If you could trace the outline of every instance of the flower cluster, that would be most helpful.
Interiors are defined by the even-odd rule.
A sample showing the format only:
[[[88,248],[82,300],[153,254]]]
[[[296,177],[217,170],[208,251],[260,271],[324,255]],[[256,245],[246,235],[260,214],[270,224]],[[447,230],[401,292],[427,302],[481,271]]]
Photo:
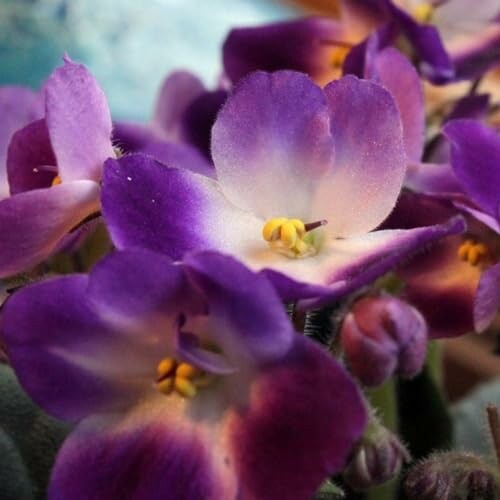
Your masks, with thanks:
[[[113,122],[104,94],[89,69],[66,56],[38,93],[21,87],[0,87],[0,277],[8,293],[1,293],[0,349],[26,392],[40,408],[74,428],[58,452],[47,491],[50,499],[310,499],[326,479],[340,473],[357,490],[392,479],[410,455],[398,438],[378,421],[363,388],[379,386],[393,377],[415,377],[425,364],[427,341],[489,329],[500,306],[500,138],[495,121],[495,98],[479,92],[479,80],[457,98],[429,108],[429,82],[446,86],[461,79],[491,78],[490,68],[500,63],[499,3],[486,1],[472,13],[467,1],[432,2],[343,0],[338,18],[316,17],[230,31],[223,48],[223,76],[218,87],[208,91],[196,76],[180,71],[168,76],[161,88],[151,124]],[[314,340],[303,334],[318,313],[328,317]]]

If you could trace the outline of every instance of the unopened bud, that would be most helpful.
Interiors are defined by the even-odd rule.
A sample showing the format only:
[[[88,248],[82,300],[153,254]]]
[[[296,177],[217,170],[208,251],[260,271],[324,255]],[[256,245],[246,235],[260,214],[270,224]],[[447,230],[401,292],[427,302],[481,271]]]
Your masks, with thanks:
[[[385,296],[381,297],[366,297],[356,302],[344,320],[341,331],[341,342],[349,366],[354,375],[365,385],[371,387],[378,386],[395,374],[405,377],[411,377],[419,373],[425,360],[427,341],[427,327],[423,316],[414,308],[403,301],[393,297]]]
[[[409,472],[405,481],[405,489],[409,500],[434,500],[481,499],[485,500],[497,498],[500,493],[498,485],[498,474],[493,467],[486,463],[482,458],[466,452],[447,452],[433,455],[415,466]]]
[[[396,435],[380,424],[376,419],[372,419],[364,435],[356,447],[350,461],[343,472],[344,479],[351,488],[358,491],[367,489],[382,484],[398,475],[401,469],[402,464],[410,460],[409,453]]]

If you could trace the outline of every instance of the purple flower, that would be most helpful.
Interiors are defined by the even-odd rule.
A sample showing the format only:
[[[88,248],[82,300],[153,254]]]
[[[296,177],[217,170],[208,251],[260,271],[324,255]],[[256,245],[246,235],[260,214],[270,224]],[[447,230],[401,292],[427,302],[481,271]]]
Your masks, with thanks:
[[[425,361],[427,342],[427,326],[423,317],[417,310],[401,300],[391,297],[366,297],[356,302],[343,321],[341,332],[341,341],[350,369],[363,384],[370,387],[380,385],[393,375],[399,375],[405,377],[412,377],[419,373]]]
[[[9,196],[9,189],[6,164],[7,158],[7,151],[10,140],[14,132],[28,123],[43,116],[43,104],[42,95],[24,87],[8,86],[4,86],[0,88],[0,114],[1,118],[0,123],[0,200]]]
[[[55,70],[45,84],[45,117],[26,126],[13,135],[8,149],[7,168],[11,196],[0,201],[0,230],[4,236],[0,241],[0,276],[8,276],[27,269],[40,262],[54,251],[68,233],[88,216],[99,210],[99,183],[103,164],[107,157],[115,157],[110,139],[111,131],[111,119],[104,94],[86,68],[65,58],[64,66]]]
[[[354,443],[361,436],[368,418],[361,393],[345,370],[327,353],[307,339],[295,333],[276,292],[263,276],[254,274],[232,259],[212,252],[190,255],[184,264],[173,264],[168,257],[142,250],[115,253],[97,265],[89,275],[70,275],[24,288],[5,303],[4,339],[10,360],[25,390],[42,408],[61,419],[79,422],[60,450],[52,475],[49,491],[50,499],[126,498],[178,498],[195,499],[278,498],[297,499],[310,498],[325,477],[341,469]]]
[[[360,40],[354,33],[349,32],[341,22],[333,19],[317,17],[307,18],[275,23],[254,27],[237,28],[230,31],[223,45],[223,59],[225,74],[235,83],[255,70],[273,71],[287,69],[308,73],[318,84],[323,85],[340,76],[340,72],[345,56],[354,43]]]
[[[272,73],[256,72],[240,82],[220,112],[213,129],[212,148],[217,180],[194,174],[184,169],[166,168],[146,156],[134,155],[107,162],[103,179],[103,211],[112,239],[118,248],[139,247],[162,252],[179,260],[186,252],[198,249],[214,249],[232,254],[255,270],[265,270],[285,300],[304,299],[327,302],[372,280],[395,266],[417,248],[444,236],[464,230],[462,219],[455,219],[444,225],[401,231],[373,231],[389,214],[397,200],[405,172],[406,158],[399,114],[390,94],[377,84],[350,76],[331,83],[322,90],[303,74],[287,71]]]
[[[176,71],[167,76],[160,89],[157,99],[153,116],[150,123],[146,125],[124,122],[114,123],[113,138],[117,146],[126,152],[136,152],[141,151],[151,155],[169,166],[178,166],[180,154],[191,166],[191,170],[200,172],[205,175],[213,171],[210,159],[210,131],[218,111],[227,97],[227,92],[221,88],[211,91],[207,90],[197,76],[185,71]]]

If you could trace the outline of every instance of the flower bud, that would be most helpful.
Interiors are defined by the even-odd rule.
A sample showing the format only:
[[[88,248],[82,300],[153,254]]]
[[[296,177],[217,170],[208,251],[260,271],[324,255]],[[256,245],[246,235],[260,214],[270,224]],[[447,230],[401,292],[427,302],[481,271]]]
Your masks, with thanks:
[[[408,304],[394,297],[383,296],[381,297],[365,297],[356,302],[345,318],[341,330],[341,342],[349,366],[354,375],[365,385],[371,387],[378,386],[395,374],[405,377],[411,377],[417,374],[422,368],[425,359],[427,340],[427,327],[423,316],[414,308]]]
[[[372,418],[364,435],[356,447],[351,459],[343,473],[344,480],[354,490],[365,490],[383,483],[394,478],[399,474],[402,464],[410,460],[409,453],[396,435],[380,424],[376,419]]]
[[[490,499],[497,498],[500,493],[498,483],[498,478],[494,468],[484,462],[482,458],[466,452],[446,452],[433,455],[410,469],[405,481],[405,490],[409,500],[449,500],[454,499]]]

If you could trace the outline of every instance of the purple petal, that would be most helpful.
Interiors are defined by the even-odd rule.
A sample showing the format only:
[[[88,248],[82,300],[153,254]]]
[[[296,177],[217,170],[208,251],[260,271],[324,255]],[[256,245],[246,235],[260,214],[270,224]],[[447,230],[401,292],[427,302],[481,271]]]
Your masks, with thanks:
[[[110,112],[103,92],[92,75],[84,66],[65,59],[64,66],[55,70],[46,83],[46,120],[52,145],[57,161],[60,176],[63,181],[67,181],[83,179],[100,180],[103,163],[109,157],[115,157],[111,143],[111,134],[112,126]]]
[[[113,145],[123,152],[128,153],[137,152],[146,146],[150,142],[159,140],[158,139],[157,135],[153,133],[152,129],[148,126],[133,123],[121,122],[117,122],[113,123],[112,140]]]
[[[214,178],[216,174],[213,165],[196,149],[186,144],[176,144],[172,143],[155,141],[151,142],[141,149],[141,152],[151,156],[168,167],[172,167],[182,169],[186,169],[199,174],[209,177]]]
[[[413,191],[428,194],[444,194],[463,193],[462,189],[458,182],[450,165],[448,164],[435,164],[413,163],[409,165],[405,181],[405,186]]]
[[[148,156],[137,154],[123,157],[118,160],[109,160],[105,167],[102,190],[102,200],[103,212],[112,240],[118,248],[144,248],[166,254],[178,261],[187,251],[202,249],[227,249],[235,252],[249,240],[261,242],[261,230],[263,222],[233,207],[224,197],[213,180],[193,173],[185,169],[168,168]]]
[[[184,260],[190,280],[206,299],[210,311],[211,339],[220,346],[236,366],[242,365],[244,360],[259,364],[267,363],[283,355],[289,349],[295,335],[281,300],[267,279],[262,275],[253,273],[231,257],[212,252],[203,252],[189,255]]]
[[[500,264],[497,264],[484,271],[479,282],[477,290],[476,299],[474,307],[474,319],[475,331],[480,332],[485,331],[493,321],[497,314],[500,307]]]
[[[418,74],[411,63],[395,49],[387,48],[378,54],[373,61],[373,74],[369,76],[386,88],[394,98],[400,113],[403,127],[403,135],[407,155],[410,160],[419,161],[423,152],[425,124],[423,90]]]
[[[173,263],[167,256],[144,250],[130,250],[113,253],[102,260],[93,268],[89,278],[88,297],[100,315],[118,328],[139,330],[166,335],[169,330],[173,332],[173,324],[180,312],[187,314],[202,309],[201,301],[189,287],[181,268]]]
[[[444,133],[451,142],[451,163],[455,173],[464,191],[485,211],[496,217],[500,199],[500,146],[500,136],[493,130],[475,120],[456,120],[448,123],[444,129]]]
[[[234,83],[256,70],[273,71],[286,69],[300,71],[308,74],[319,83],[325,83],[331,80],[335,75],[333,60],[334,51],[346,41],[346,34],[341,24],[332,19],[316,17],[275,23],[257,27],[239,28],[231,30],[223,45],[223,59],[225,72]]]
[[[198,77],[186,71],[176,71],[167,76],[162,85],[158,96],[152,124],[152,129],[159,137],[177,142],[182,142],[184,138],[183,136],[182,123],[184,113],[193,100],[205,92],[205,87]]]
[[[257,71],[241,81],[220,112],[213,129],[212,142],[212,153],[220,186],[225,195],[237,206],[265,218],[281,216],[296,217],[308,219],[311,205],[311,197],[321,178],[331,167],[333,150],[329,129],[329,117],[324,96],[320,88],[304,75],[289,71],[280,71],[272,74]]]
[[[360,80],[352,76],[347,76],[326,86],[325,91],[330,108],[331,120],[331,131],[334,141],[335,163],[327,182],[322,183],[315,211],[316,219],[328,219],[327,231],[332,235],[345,237],[365,233],[379,225],[393,208],[401,188],[405,172],[406,160],[403,142],[401,120],[393,99],[387,91],[375,83]]]
[[[127,338],[120,342],[119,333],[111,332],[99,319],[86,300],[87,276],[74,275],[40,283],[24,288],[13,295],[5,304],[2,312],[3,338],[9,358],[23,387],[35,402],[51,414],[61,419],[76,420],[102,410],[113,411],[125,405],[129,405],[151,385],[156,365],[150,364],[151,380],[139,384],[132,376],[141,360],[135,343],[126,344]]]
[[[40,188],[45,188],[50,187],[53,180],[57,174],[56,160],[51,145],[45,120],[43,119],[31,123],[15,133],[12,137],[9,147],[7,161],[7,167],[11,194],[14,195],[22,192]]]
[[[459,235],[448,237],[434,244],[430,251],[424,251],[414,257],[397,271],[405,283],[403,297],[418,308],[425,318],[429,327],[430,338],[442,338],[458,336],[471,331],[473,327],[472,317],[474,297],[480,273],[479,268],[461,260],[458,255],[458,250],[465,238]],[[452,207],[434,198],[407,192],[400,197],[395,210],[384,224],[385,227],[396,227],[411,228],[418,226],[441,223],[457,212]]]
[[[487,226],[498,234],[500,234],[500,214],[496,217],[490,215],[484,212],[473,205],[465,201],[459,200],[453,200],[453,204],[457,209],[466,214],[472,215],[472,217]],[[500,205],[499,208],[500,211]]]
[[[9,196],[9,187],[7,181],[7,171],[6,167],[7,151],[10,140],[13,133],[28,123],[43,116],[43,101],[40,95],[27,88],[11,86],[0,87],[0,114],[1,118],[0,123],[0,200],[5,197]]]
[[[161,400],[153,401],[150,406],[136,410],[121,418],[97,417],[82,422],[65,442],[56,460],[49,489],[51,500],[64,500],[71,498],[75,500],[132,498],[136,500],[149,500],[154,498],[219,500],[237,498],[237,483],[231,465],[224,465],[225,455],[219,444],[204,433],[202,429],[186,423],[165,397]]]
[[[44,189],[37,189],[15,195],[0,202],[0,230],[3,235],[9,235],[0,239],[0,276],[12,275],[28,269],[38,263],[51,254],[59,242],[69,231],[86,217],[99,209],[99,185],[91,181],[75,181]]]
[[[210,160],[211,158],[210,146],[211,138],[211,130],[219,111],[226,100],[228,95],[227,90],[217,90],[210,92],[205,92],[193,100],[186,109],[182,117],[182,127],[184,140],[195,147]]]
[[[292,500],[311,498],[325,477],[341,470],[354,444],[362,434],[366,423],[366,410],[360,392],[344,369],[333,358],[310,341],[297,337],[293,348],[283,361],[272,366],[258,376],[252,389],[250,406],[243,412],[239,413],[232,425],[231,441],[235,460],[236,473],[242,483],[242,497],[268,500],[283,498]]]

